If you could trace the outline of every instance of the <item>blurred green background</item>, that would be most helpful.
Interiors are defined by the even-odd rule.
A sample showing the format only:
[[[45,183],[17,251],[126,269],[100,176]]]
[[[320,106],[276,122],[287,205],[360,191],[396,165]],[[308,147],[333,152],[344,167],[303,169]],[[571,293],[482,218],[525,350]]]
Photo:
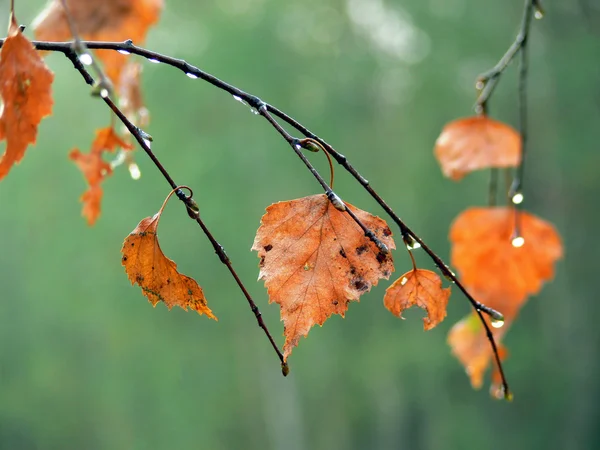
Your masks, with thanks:
[[[302,340],[290,359],[291,375],[283,379],[277,359],[239,291],[199,229],[173,201],[161,220],[160,234],[163,251],[202,285],[218,323],[180,309],[152,308],[138,288],[130,285],[120,263],[120,243],[142,218],[156,213],[170,188],[142,153],[136,153],[143,177],[134,183],[123,166],[104,185],[103,213],[97,225],[90,229],[80,215],[79,197],[85,188],[82,175],[66,157],[72,147],[89,148],[95,129],[109,124],[108,111],[63,57],[51,54],[46,61],[56,73],[54,115],[42,122],[37,144],[0,185],[0,449],[446,449],[587,449],[600,447],[600,378],[597,286],[600,216],[600,6],[594,0],[547,2],[547,18],[534,23],[530,50],[530,148],[525,185],[526,208],[555,224],[565,240],[566,258],[558,264],[556,279],[527,304],[505,340],[511,354],[505,369],[516,398],[512,405],[490,399],[486,388],[475,392],[445,342],[448,329],[469,311],[468,303],[455,289],[446,321],[429,333],[422,332],[421,310],[409,311],[404,322],[394,317],[381,305],[386,281],[349,308],[346,320],[336,316]],[[495,63],[515,37],[523,1],[429,0],[208,0],[199,2],[168,0],[161,21],[150,33],[147,47],[184,59],[282,108],[329,141],[354,164],[399,214],[447,261],[449,250],[446,233],[453,218],[468,205],[485,205],[488,173],[476,173],[457,184],[443,178],[431,150],[444,123],[472,113],[475,77]],[[256,279],[258,258],[249,250],[262,213],[270,203],[320,192],[320,187],[281,138],[267,123],[223,92],[168,67],[145,63],[144,91],[152,117],[148,130],[155,138],[153,149],[178,183],[192,185],[206,223],[226,249],[280,344],[283,340],[277,305],[267,305],[266,291]],[[493,116],[516,126],[516,65],[503,78],[490,105]],[[335,188],[343,198],[376,215],[384,212],[339,168]],[[16,0],[19,23],[30,24],[45,2]],[[398,252],[396,275],[409,268],[408,258]],[[309,158],[326,174],[325,158],[317,154]],[[0,22],[7,23],[9,4],[2,0]],[[419,253],[421,266],[430,267],[429,260]]]

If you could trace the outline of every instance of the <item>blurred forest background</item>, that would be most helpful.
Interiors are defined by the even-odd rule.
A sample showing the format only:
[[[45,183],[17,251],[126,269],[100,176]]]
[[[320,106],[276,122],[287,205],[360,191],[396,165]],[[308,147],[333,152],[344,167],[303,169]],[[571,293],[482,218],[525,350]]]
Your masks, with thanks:
[[[84,179],[67,157],[70,148],[89,149],[95,130],[110,123],[106,105],[90,96],[88,87],[64,57],[51,54],[46,60],[56,74],[54,115],[42,122],[37,144],[0,185],[0,449],[9,449],[429,449],[587,449],[600,447],[600,377],[597,284],[600,218],[600,4],[595,0],[546,1],[547,17],[534,23],[530,49],[530,143],[525,182],[526,208],[556,225],[565,241],[566,257],[558,264],[556,279],[530,300],[505,339],[511,354],[505,369],[516,399],[512,404],[491,400],[486,388],[476,392],[446,343],[448,329],[470,311],[468,303],[455,289],[446,321],[429,333],[422,332],[422,310],[409,311],[404,322],[392,316],[382,305],[385,282],[350,307],[346,319],[335,316],[302,340],[290,360],[291,376],[283,378],[276,358],[240,292],[199,229],[173,201],[161,219],[161,244],[165,253],[203,286],[218,323],[180,309],[152,308],[138,288],[130,285],[119,260],[122,241],[141,219],[156,212],[170,189],[150,161],[138,151],[142,179],[133,182],[124,166],[104,183],[103,214],[93,229],[80,216]],[[431,150],[444,123],[472,113],[475,76],[493,66],[515,37],[524,1],[434,0],[309,0],[290,2],[271,0],[168,0],[161,21],[150,33],[146,47],[184,59],[282,108],[330,142],[352,162],[411,227],[448,261],[447,231],[454,217],[468,205],[485,205],[488,173],[471,174],[459,185],[443,178]],[[145,64],[144,81],[155,151],[178,183],[192,185],[206,222],[225,247],[279,343],[283,342],[278,306],[268,304],[263,282],[256,282],[258,258],[249,250],[264,210],[270,203],[322,192],[318,184],[273,129],[230,96],[164,65]],[[516,126],[516,66],[509,68],[490,104],[492,116]],[[377,215],[384,212],[338,167],[335,188],[344,199]],[[19,22],[28,25],[45,4],[42,0],[16,1]],[[409,268],[409,259],[398,251],[396,275]],[[0,2],[0,23],[8,23],[8,0]],[[312,161],[327,174],[323,155],[310,155]],[[426,256],[417,254],[422,267],[431,267]]]

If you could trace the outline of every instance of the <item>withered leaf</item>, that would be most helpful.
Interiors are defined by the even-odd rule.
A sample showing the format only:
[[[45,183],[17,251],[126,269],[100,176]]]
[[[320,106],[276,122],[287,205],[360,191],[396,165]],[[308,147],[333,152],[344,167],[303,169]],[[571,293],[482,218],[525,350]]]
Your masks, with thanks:
[[[306,335],[315,324],[321,325],[333,314],[344,316],[350,301],[356,301],[382,278],[388,279],[394,268],[391,254],[381,252],[364,234],[360,227],[346,214],[334,208],[324,194],[276,203],[268,207],[259,227],[252,249],[258,252],[260,270],[259,278],[265,281],[270,301],[280,305],[285,337],[284,352],[285,359],[289,356],[301,337]],[[390,230],[384,220],[347,204],[365,225],[390,249],[396,248]]]
[[[104,41],[122,41],[128,39],[139,45],[143,43],[146,37],[149,27],[158,21],[163,5],[163,0],[65,0],[78,31],[82,39]],[[56,41],[67,41],[72,39],[65,12],[62,6],[62,0],[51,0],[34,21],[35,38],[39,40]],[[99,50],[97,54],[104,64],[108,76],[115,85],[119,84],[121,71],[127,60],[126,56],[117,52],[108,50]]]
[[[133,147],[118,136],[112,127],[107,127],[96,131],[96,136],[89,153],[85,154],[78,149],[74,149],[69,153],[69,158],[74,161],[84,176],[90,187],[80,198],[83,204],[82,215],[86,218],[89,225],[93,225],[100,215],[101,209],[101,201],[103,193],[101,186],[101,182],[107,177],[112,174],[112,169],[110,164],[104,161],[103,156],[104,152],[112,152],[117,148],[121,148],[125,150],[131,150]]]
[[[460,180],[463,176],[472,171],[487,168],[499,168],[514,167],[520,164],[521,156],[521,140],[519,135],[512,127],[485,116],[475,116],[461,119],[451,122],[445,126],[436,142],[434,152],[441,166],[444,175],[454,180]]]
[[[424,326],[425,331],[433,328],[445,318],[448,300],[451,293],[450,288],[442,288],[442,281],[438,274],[431,271],[423,269],[414,269],[401,276],[387,289],[384,299],[384,304],[386,308],[396,316],[402,318],[401,312],[415,305],[423,309],[427,312],[427,316],[423,318]]]
[[[0,139],[6,139],[7,144],[5,152],[0,158],[0,180],[6,176],[14,164],[20,162],[28,145],[36,142],[38,125],[44,117],[50,115],[52,111],[53,102],[51,94],[51,86],[54,76],[44,63],[31,43],[21,32],[14,16],[11,14],[8,36],[5,41],[0,53],[0,94],[3,106],[0,117]]]
[[[202,289],[195,280],[178,272],[176,263],[165,256],[160,247],[157,236],[158,223],[164,207],[154,216],[143,219],[124,241],[122,249],[122,263],[131,283],[139,285],[143,293],[154,306],[161,300],[170,309],[175,305],[187,310],[188,307],[215,320],[216,318],[208,307],[207,302]]]

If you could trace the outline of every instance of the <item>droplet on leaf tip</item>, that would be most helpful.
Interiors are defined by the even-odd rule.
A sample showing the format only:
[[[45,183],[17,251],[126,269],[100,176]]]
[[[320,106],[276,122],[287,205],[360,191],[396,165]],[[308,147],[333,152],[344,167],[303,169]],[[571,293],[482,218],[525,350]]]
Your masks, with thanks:
[[[188,72],[189,73],[185,73],[187,74],[185,75],[191,79],[197,79],[198,77],[198,76],[192,73]]]
[[[524,197],[522,193],[517,193],[515,194],[514,194],[511,200],[513,204],[517,205],[522,203],[524,199]]]
[[[139,180],[141,176],[141,172],[137,164],[136,163],[133,163],[129,164],[128,168],[130,175],[133,180]]]
[[[79,59],[81,63],[88,66],[92,64],[93,62],[92,56],[88,53],[82,53],[79,55]]]
[[[517,236],[512,239],[512,246],[516,248],[519,248],[523,246],[525,242],[525,239],[521,236]]]

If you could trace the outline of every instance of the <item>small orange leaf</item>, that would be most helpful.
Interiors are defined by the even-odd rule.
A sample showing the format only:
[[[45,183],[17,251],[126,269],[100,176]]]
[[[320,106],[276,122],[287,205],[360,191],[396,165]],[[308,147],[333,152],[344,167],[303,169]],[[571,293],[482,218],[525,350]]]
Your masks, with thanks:
[[[103,152],[112,152],[118,147],[122,148],[130,151],[133,147],[118,136],[112,127],[108,127],[96,131],[96,137],[93,143],[90,152],[86,154],[81,153],[79,149],[74,149],[70,152],[69,157],[80,169],[89,185],[89,190],[82,195],[81,200],[84,203],[82,215],[86,218],[89,225],[93,225],[100,214],[100,206],[103,193],[100,183],[108,176],[112,174],[112,170],[111,165],[103,160]]]
[[[164,206],[160,211],[152,217],[144,218],[124,241],[122,249],[122,264],[132,284],[138,284],[141,288],[143,293],[154,307],[160,301],[164,302],[169,309],[177,305],[187,311],[188,307],[215,320],[216,318],[208,307],[207,302],[202,289],[195,280],[182,274],[177,271],[177,265],[163,254],[158,242],[157,233],[158,225]]]
[[[384,298],[384,305],[391,313],[400,318],[403,311],[415,305],[423,309],[427,312],[427,316],[423,318],[424,326],[425,331],[433,328],[445,318],[448,300],[451,292],[450,288],[442,288],[442,280],[437,274],[429,270],[419,269],[413,269],[403,275],[392,284],[386,291]]]
[[[514,167],[519,165],[521,160],[521,140],[519,134],[511,127],[501,122],[496,121],[486,116],[476,116],[456,120],[447,124],[443,129],[436,142],[434,152],[445,176],[457,181],[470,172],[481,169]]]
[[[128,39],[139,45],[144,41],[149,27],[158,21],[163,5],[163,0],[65,0],[78,32],[83,39],[103,41],[122,41]],[[52,0],[34,21],[34,30],[36,39],[51,41],[65,41],[72,40],[71,34],[61,0]],[[106,67],[106,73],[114,84],[118,86],[121,71],[126,62],[127,57],[117,52],[108,50],[101,50],[96,53]]]
[[[38,125],[44,117],[50,115],[52,111],[53,101],[51,95],[51,86],[54,76],[44,63],[31,43],[21,32],[13,14],[11,14],[8,36],[5,41],[0,53],[0,94],[3,106],[0,118],[0,139],[6,139],[7,143],[6,151],[0,158],[0,180],[6,176],[14,164],[20,162],[28,145],[36,142]]]
[[[453,353],[465,368],[466,372],[470,379],[473,388],[477,389],[481,388],[483,381],[483,376],[492,358],[492,350],[484,329],[477,314],[472,312],[470,315],[458,322],[453,326],[448,335],[448,341]],[[505,347],[500,344],[500,341],[507,330],[509,324],[505,324],[503,328],[498,329],[492,328],[493,335],[499,350],[499,355],[503,361],[507,354]],[[493,383],[492,386],[496,388],[502,383],[496,367],[492,376]]]
[[[324,195],[320,194],[290,201],[276,203],[268,207],[259,227],[252,249],[258,252],[260,270],[259,279],[264,279],[270,301],[280,305],[285,337],[284,358],[288,358],[301,336],[306,336],[315,323],[321,325],[333,314],[344,316],[350,301],[356,301],[382,278],[388,278],[394,269],[391,254],[384,254],[366,237],[361,229],[347,214],[336,209]],[[384,220],[346,204],[358,217],[390,249],[396,248],[390,230]]]

